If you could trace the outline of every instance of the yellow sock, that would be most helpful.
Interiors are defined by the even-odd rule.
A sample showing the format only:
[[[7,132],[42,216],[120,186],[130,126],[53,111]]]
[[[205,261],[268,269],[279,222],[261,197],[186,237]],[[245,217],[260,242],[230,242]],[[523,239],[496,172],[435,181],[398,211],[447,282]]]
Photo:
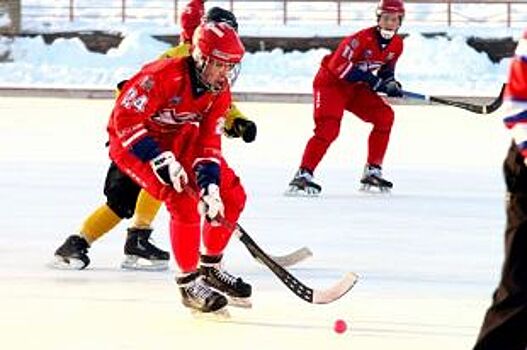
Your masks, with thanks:
[[[141,190],[137,199],[134,218],[133,227],[138,228],[150,228],[153,221],[156,215],[159,210],[162,203],[153,197],[147,192],[145,190]]]
[[[121,218],[116,215],[105,203],[99,207],[91,214],[87,217],[82,226],[80,231],[83,236],[90,244],[108,232],[120,222]]]

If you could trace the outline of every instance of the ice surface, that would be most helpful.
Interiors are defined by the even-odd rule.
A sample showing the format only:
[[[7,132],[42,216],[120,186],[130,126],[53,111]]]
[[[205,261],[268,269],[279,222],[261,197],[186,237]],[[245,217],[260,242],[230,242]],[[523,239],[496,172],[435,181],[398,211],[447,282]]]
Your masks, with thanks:
[[[346,114],[339,137],[315,173],[324,188],[320,199],[290,198],[281,196],[300,161],[302,150],[312,130],[311,105],[242,103],[239,107],[259,125],[257,142],[248,145],[236,140],[225,140],[224,147],[228,160],[239,173],[248,193],[248,201],[240,222],[261,246],[272,254],[282,254],[305,245],[315,252],[312,258],[291,270],[308,285],[318,288],[330,286],[347,271],[356,271],[362,278],[348,295],[331,305],[310,305],[295,297],[264,267],[254,261],[239,242],[233,241],[226,254],[227,268],[254,284],[253,310],[231,309],[232,320],[222,323],[195,319],[181,307],[173,271],[158,273],[120,271],[126,224],[122,224],[91,247],[92,264],[86,271],[54,271],[45,266],[66,236],[74,232],[91,209],[103,201],[102,188],[108,161],[105,148],[105,127],[112,102],[108,100],[5,98],[0,98],[0,224],[0,324],[2,349],[211,349],[351,349],[458,350],[471,348],[498,277],[501,263],[504,220],[503,191],[500,168],[509,140],[498,116],[480,116],[452,108],[424,106],[396,106],[396,120],[385,164],[385,176],[395,183],[392,196],[368,196],[358,192],[369,126]],[[158,245],[168,249],[167,214],[163,211],[156,221],[154,235]],[[346,320],[351,330],[340,336],[331,329],[336,318]]]

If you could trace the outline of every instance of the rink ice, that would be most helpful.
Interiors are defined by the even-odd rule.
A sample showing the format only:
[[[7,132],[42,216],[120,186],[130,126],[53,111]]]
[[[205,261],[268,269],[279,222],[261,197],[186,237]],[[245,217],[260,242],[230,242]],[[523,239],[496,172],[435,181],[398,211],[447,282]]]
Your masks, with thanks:
[[[173,265],[170,272],[132,272],[120,270],[126,223],[122,223],[90,249],[91,266],[85,271],[55,271],[46,267],[58,245],[78,228],[85,216],[102,201],[102,185],[108,163],[105,147],[105,127],[112,102],[108,100],[5,98],[0,98],[0,219],[0,329],[2,349],[153,349],[158,348],[237,349],[441,349],[458,350],[471,348],[498,277],[502,259],[504,218],[501,162],[509,141],[498,116],[479,116],[451,108],[432,106],[397,106],[392,139],[385,163],[385,176],[395,183],[392,196],[374,196],[358,193],[359,180],[364,162],[368,126],[349,114],[344,119],[340,135],[315,173],[323,188],[323,195],[317,199],[285,198],[282,194],[295,171],[312,128],[311,105],[240,103],[240,108],[259,125],[257,142],[246,146],[235,139],[224,141],[226,157],[243,179],[249,198],[240,223],[262,247],[272,254],[282,254],[307,245],[315,256],[290,270],[311,287],[322,288],[329,286],[349,270],[361,276],[352,292],[331,305],[309,305],[292,295],[266,268],[254,262],[241,244],[234,239],[226,253],[227,268],[254,284],[253,310],[231,309],[231,319],[223,323],[196,319],[180,306]],[[156,221],[155,241],[162,247],[168,248],[167,215],[164,210]],[[344,318],[351,330],[341,336],[332,331],[334,320]]]

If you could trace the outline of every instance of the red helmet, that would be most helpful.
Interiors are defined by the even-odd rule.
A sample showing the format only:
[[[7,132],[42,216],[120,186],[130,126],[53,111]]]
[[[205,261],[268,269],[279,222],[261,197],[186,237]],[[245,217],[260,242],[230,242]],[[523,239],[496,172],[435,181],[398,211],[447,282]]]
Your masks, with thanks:
[[[209,23],[202,23],[196,30],[193,37],[192,56],[194,60],[198,78],[210,91],[215,92],[221,91],[228,85],[232,85],[238,76],[240,69],[240,63],[245,51],[244,47],[235,29],[226,23],[207,22]],[[220,76],[215,78],[211,77],[212,71],[221,69],[217,67],[222,67],[223,72]]]
[[[376,12],[377,16],[379,16],[384,13],[394,13],[399,14],[404,17],[405,11],[403,0],[380,0],[377,7]]]
[[[245,52],[245,49],[235,29],[226,23],[221,23],[210,22],[206,23],[202,23],[196,30],[193,37],[193,57],[195,52],[203,58],[212,58],[222,62],[236,64],[240,62]]]

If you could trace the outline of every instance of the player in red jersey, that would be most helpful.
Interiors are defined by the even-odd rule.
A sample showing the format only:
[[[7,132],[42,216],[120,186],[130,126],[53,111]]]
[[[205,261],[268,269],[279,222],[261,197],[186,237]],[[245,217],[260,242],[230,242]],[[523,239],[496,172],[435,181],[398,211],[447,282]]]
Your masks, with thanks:
[[[502,107],[505,113],[504,123],[511,132],[513,140],[504,163],[504,172],[507,191],[507,223],[505,233],[505,260],[503,264],[501,279],[493,297],[493,301],[486,314],[474,350],[523,350],[527,348],[527,221],[527,169],[526,165],[527,147],[527,30],[525,30],[512,61]]]
[[[185,306],[204,312],[218,311],[227,304],[227,297],[248,298],[251,294],[251,286],[239,278],[234,277],[221,268],[220,264],[223,251],[233,231],[217,223],[218,216],[235,223],[244,207],[246,196],[239,179],[222,157],[221,144],[224,116],[231,102],[229,83],[233,78],[244,53],[244,48],[235,30],[226,23],[206,23],[199,26],[194,35],[191,57],[159,60],[147,65],[126,83],[111,115],[108,127],[110,142],[110,157],[117,167],[156,198],[164,202],[170,214],[170,235],[174,256],[180,271],[177,280]],[[200,259],[200,244],[202,231],[205,250]],[[202,228],[200,224],[200,214],[207,218]]]
[[[50,265],[62,269],[84,269],[89,265],[90,261],[87,250],[98,240],[125,218],[133,218],[133,223],[127,230],[127,236],[124,248],[125,258],[120,267],[127,269],[156,270],[168,269],[169,253],[156,247],[150,239],[153,230],[152,223],[162,203],[151,196],[112,163],[109,167],[105,181],[104,190],[106,201],[90,213],[83,222],[78,233],[68,236],[62,245],[55,251],[55,261]],[[182,30],[180,44],[164,52],[162,58],[173,58],[190,56],[192,35],[201,22],[227,23],[237,31],[238,25],[233,13],[218,7],[210,8],[205,14],[203,0],[192,0],[187,5],[182,13],[181,20]],[[254,141],[256,134],[256,124],[245,116],[235,105],[233,103],[225,117],[224,134],[229,137],[237,137],[248,143]],[[124,87],[125,80],[118,85]]]
[[[341,121],[345,110],[351,112],[361,119],[374,125],[368,141],[368,156],[361,183],[367,186],[375,186],[381,189],[390,189],[393,184],[382,177],[381,167],[388,144],[394,117],[394,111],[377,93],[384,93],[392,97],[402,97],[401,85],[394,78],[396,64],[403,50],[403,40],[397,33],[401,25],[405,12],[402,0],[380,0],[377,9],[377,25],[360,31],[345,38],[334,52],[324,57],[313,84],[315,132],[306,145],[300,167],[290,183],[287,195],[319,195],[322,186],[314,182],[313,173],[329,147],[339,134]]]

